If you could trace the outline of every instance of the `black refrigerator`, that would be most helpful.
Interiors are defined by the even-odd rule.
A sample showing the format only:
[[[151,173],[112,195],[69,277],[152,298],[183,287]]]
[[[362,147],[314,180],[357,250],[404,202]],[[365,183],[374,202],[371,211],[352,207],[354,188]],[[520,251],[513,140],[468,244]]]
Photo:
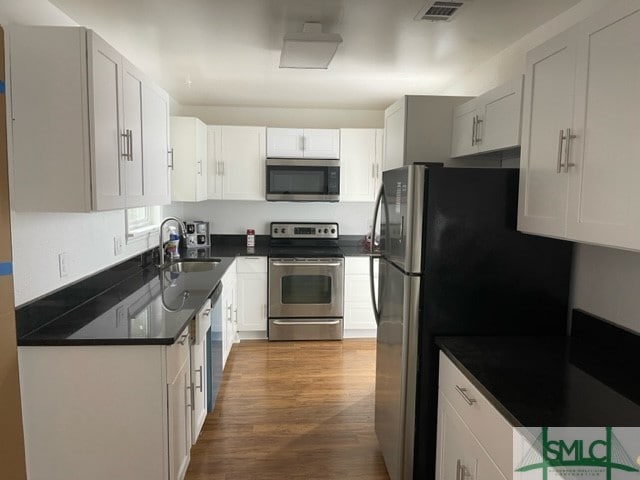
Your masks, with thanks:
[[[374,224],[379,224],[380,261],[377,292],[371,277],[372,297],[378,326],[376,364],[375,419],[376,432],[391,480],[432,480],[435,474],[438,372],[438,350],[434,343],[434,336],[503,335],[565,335],[567,329],[568,301],[572,256],[572,243],[516,232],[519,175],[517,169],[449,168],[416,164],[384,172],[383,183],[376,203]]]

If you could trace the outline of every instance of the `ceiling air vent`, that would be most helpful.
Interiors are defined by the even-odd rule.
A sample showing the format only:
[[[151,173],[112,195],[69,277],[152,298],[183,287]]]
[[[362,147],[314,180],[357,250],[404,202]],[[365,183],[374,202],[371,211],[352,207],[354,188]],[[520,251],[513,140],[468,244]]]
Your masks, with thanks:
[[[414,18],[416,20],[443,21],[451,21],[454,16],[462,9],[466,2],[460,1],[437,1],[433,2],[429,2]]]

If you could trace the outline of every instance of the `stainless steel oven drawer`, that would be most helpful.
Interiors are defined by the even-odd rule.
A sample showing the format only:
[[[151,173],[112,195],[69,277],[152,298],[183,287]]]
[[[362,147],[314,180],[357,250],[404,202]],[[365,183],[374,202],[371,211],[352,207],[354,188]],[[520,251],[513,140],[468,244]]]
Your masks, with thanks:
[[[341,340],[343,336],[343,318],[288,318],[286,319],[269,319],[269,330],[268,335],[269,341],[302,340]]]

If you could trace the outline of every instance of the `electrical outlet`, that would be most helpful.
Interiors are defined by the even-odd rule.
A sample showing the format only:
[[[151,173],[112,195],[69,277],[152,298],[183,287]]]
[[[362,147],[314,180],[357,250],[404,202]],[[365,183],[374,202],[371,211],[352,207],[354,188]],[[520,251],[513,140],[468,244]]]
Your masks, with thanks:
[[[122,236],[118,235],[115,235],[113,241],[114,239],[114,256],[118,256],[122,254],[123,246],[123,240]]]
[[[59,274],[61,278],[67,276],[69,272],[69,253],[65,252],[63,252],[59,254]]]

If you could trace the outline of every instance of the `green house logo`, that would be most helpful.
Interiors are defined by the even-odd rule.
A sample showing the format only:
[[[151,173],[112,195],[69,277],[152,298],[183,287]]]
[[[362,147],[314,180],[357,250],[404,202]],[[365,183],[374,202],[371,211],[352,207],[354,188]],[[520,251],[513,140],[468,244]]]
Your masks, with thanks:
[[[604,438],[561,438],[551,439],[549,433],[549,427],[542,427],[542,431],[515,469],[515,472],[541,471],[542,480],[549,480],[551,471],[555,474],[552,478],[603,478],[607,480],[614,480],[613,473],[617,471],[631,473],[623,478],[640,478],[638,464],[631,457],[613,431],[612,427],[604,427]],[[581,429],[563,429],[575,432]]]

